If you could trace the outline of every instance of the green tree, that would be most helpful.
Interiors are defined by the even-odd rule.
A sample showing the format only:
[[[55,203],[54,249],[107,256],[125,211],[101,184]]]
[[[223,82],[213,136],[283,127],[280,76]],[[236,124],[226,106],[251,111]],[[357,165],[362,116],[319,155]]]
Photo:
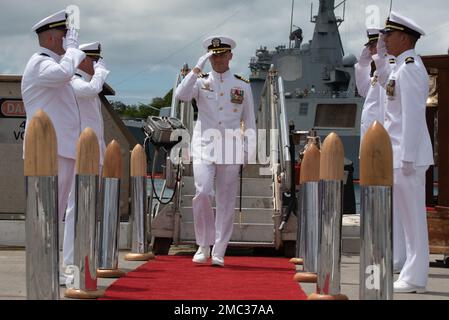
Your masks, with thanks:
[[[110,102],[114,110],[119,113],[120,117],[126,119],[133,119],[138,118],[145,119],[149,116],[158,116],[161,108],[170,106],[172,100],[173,90],[170,90],[163,98],[159,97],[153,98],[149,104],[140,103],[137,105],[127,105],[120,101],[116,101]]]

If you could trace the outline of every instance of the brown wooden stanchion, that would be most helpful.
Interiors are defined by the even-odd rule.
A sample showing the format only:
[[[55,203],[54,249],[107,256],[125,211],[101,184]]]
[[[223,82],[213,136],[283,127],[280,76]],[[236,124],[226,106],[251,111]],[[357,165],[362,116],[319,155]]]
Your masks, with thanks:
[[[392,234],[393,230],[392,203],[393,171],[393,152],[390,137],[382,125],[376,121],[367,131],[362,141],[360,155],[360,184],[361,206],[361,236],[359,286],[359,300],[393,300],[393,243]]]
[[[291,263],[295,265],[303,265],[304,261],[302,258],[291,258],[290,260],[290,264]]]
[[[119,278],[127,274],[118,268],[119,258],[118,260],[119,249],[120,215],[120,181],[122,173],[122,166],[121,149],[119,143],[114,139],[108,146],[105,152],[102,176],[101,201],[100,229],[99,242],[99,260],[97,274],[98,278]]]
[[[316,283],[317,279],[316,268],[317,270],[318,240],[319,230],[318,191],[318,185],[320,178],[320,152],[315,144],[311,141],[305,150],[303,159],[301,163],[300,182],[300,213],[303,218],[302,232],[304,232],[304,271],[298,272],[294,275],[294,281],[306,283]]]
[[[132,242],[132,252],[125,255],[125,260],[130,261],[147,261],[155,258],[154,254],[149,249],[148,232],[151,228],[151,217],[147,219],[147,191],[146,176],[147,160],[144,149],[141,145],[136,145],[131,154],[131,198]]]
[[[321,148],[320,169],[320,188],[319,188],[321,228],[318,256],[317,292],[312,294],[307,298],[310,300],[347,300],[349,297],[340,293],[341,261],[341,244],[342,202],[343,200],[342,195],[344,175],[344,149],[341,140],[336,133],[331,133],[325,140]]]
[[[75,232],[74,255],[74,266],[77,269],[74,275],[74,283],[65,292],[65,297],[77,299],[94,299],[104,296],[104,290],[97,289],[97,249],[96,247],[98,214],[97,205],[99,166],[99,148],[97,136],[91,128],[86,128],[81,134],[77,146],[75,202]]]
[[[26,179],[26,250],[26,287],[27,299],[34,300],[59,300],[59,256],[58,223],[58,182],[57,141],[55,130],[49,116],[39,109],[28,124],[25,140],[24,174]]]

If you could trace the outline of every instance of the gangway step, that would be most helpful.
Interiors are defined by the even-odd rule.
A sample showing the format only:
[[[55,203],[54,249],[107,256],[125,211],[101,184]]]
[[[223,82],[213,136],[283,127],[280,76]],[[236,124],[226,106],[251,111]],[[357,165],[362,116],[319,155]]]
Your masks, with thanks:
[[[239,209],[235,209],[235,220],[234,218],[235,223],[241,222],[245,223],[266,224],[273,224],[273,209],[264,209],[256,208],[258,209],[248,208],[242,208],[242,214],[239,213]],[[192,207],[181,208],[181,222],[193,222],[193,211]]]
[[[272,197],[245,196],[242,196],[242,208],[253,208],[272,209],[274,206],[274,201]],[[195,195],[183,195],[181,205],[183,207],[192,207],[192,201]],[[241,196],[237,195],[236,202],[236,208],[240,206],[240,197]],[[213,205],[215,209],[215,196],[214,198]]]
[[[231,237],[231,241],[238,242],[264,242],[268,243],[273,241],[273,236],[274,228],[273,224],[242,224],[234,223],[233,232]],[[186,241],[195,241],[195,237],[194,226],[193,222],[182,222],[181,225],[180,242],[184,243]]]
[[[243,185],[243,196],[273,197],[273,192],[272,183],[270,179],[251,178],[244,178],[242,183]],[[184,195],[194,195],[196,192],[193,177],[183,177],[182,181],[182,185],[181,194]],[[239,183],[237,194],[241,193],[240,192],[240,185]]]

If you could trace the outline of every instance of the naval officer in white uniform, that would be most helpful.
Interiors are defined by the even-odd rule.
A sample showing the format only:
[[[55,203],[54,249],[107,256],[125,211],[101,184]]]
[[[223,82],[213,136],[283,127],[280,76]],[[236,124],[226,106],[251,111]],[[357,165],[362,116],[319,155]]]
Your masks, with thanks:
[[[97,42],[80,45],[79,49],[86,53],[86,57],[80,64],[76,73],[71,82],[80,111],[81,131],[89,127],[95,132],[98,139],[100,154],[100,174],[101,174],[105,151],[106,147],[104,139],[104,128],[101,110],[102,105],[99,96],[103,89],[103,86],[109,73],[101,56],[101,44]],[[73,264],[74,244],[75,189],[75,180],[73,179],[66,212],[63,248],[63,262],[65,266]]]
[[[67,204],[68,197],[74,176],[76,153],[76,145],[81,131],[80,122],[80,113],[71,84],[72,77],[74,76],[78,66],[85,57],[85,53],[78,49],[78,32],[74,29],[66,30],[67,13],[63,10],[52,15],[38,22],[32,29],[38,36],[40,47],[37,52],[31,57],[24,71],[21,86],[21,91],[27,117],[26,128],[36,112],[40,109],[47,113],[52,122],[55,129],[57,138],[58,166],[58,208],[59,222],[62,223]]]
[[[384,125],[385,111],[385,107],[387,100],[385,88],[379,83],[378,74],[372,57],[377,54],[377,46],[380,34],[380,29],[372,28],[367,30],[368,42],[366,43],[361,55],[359,61],[355,66],[356,83],[359,94],[366,98],[361,117],[360,140],[361,142],[365,134],[369,127],[376,121]],[[405,261],[405,239],[402,224],[399,215],[394,215],[393,220],[393,268],[395,273],[399,273]],[[395,61],[394,57],[386,55],[385,60],[386,71],[388,77],[394,65]]]
[[[425,182],[426,172],[429,166],[434,164],[432,146],[426,122],[426,103],[429,92],[429,78],[423,62],[414,49],[419,38],[425,34],[422,28],[415,21],[391,11],[385,28],[380,32],[384,33],[379,40],[378,55],[373,56],[379,75],[380,82],[385,85],[387,97],[385,117],[385,127],[391,139],[393,150],[394,183],[393,192],[394,215],[399,215],[405,237],[405,246],[403,251],[395,254],[403,255],[405,262],[398,279],[394,284],[394,292],[425,292],[428,277],[429,259],[429,251],[425,196]],[[396,64],[390,74],[388,70],[387,53],[396,57]]]
[[[255,121],[252,92],[248,81],[239,76],[232,74],[228,67],[233,55],[232,50],[237,45],[231,38],[222,36],[213,36],[204,40],[203,46],[209,52],[201,57],[195,67],[184,79],[175,92],[177,98],[183,101],[196,100],[198,108],[198,118],[192,138],[192,145],[193,165],[196,195],[192,202],[196,241],[199,248],[192,261],[196,263],[206,263],[211,254],[209,246],[213,246],[212,255],[212,265],[224,266],[224,258],[227,246],[232,234],[240,165],[254,160],[255,152],[255,145],[253,139],[248,143],[242,143],[242,134],[255,137]],[[209,59],[213,70],[206,75],[201,72]],[[215,218],[213,209],[214,183],[214,177],[216,184],[215,192],[216,210]],[[238,142],[236,147],[232,147],[233,135]]]
[[[360,140],[362,140],[368,128],[376,121],[384,125],[384,110],[386,99],[385,89],[378,83],[378,79],[377,71],[372,69],[373,63],[372,56],[377,53],[377,44],[379,37],[379,29],[372,28],[367,30],[368,41],[364,46],[364,48],[358,62],[355,66],[356,83],[358,92],[361,96],[366,98],[365,101],[361,117],[361,123]],[[390,63],[394,64],[394,59],[389,59]]]

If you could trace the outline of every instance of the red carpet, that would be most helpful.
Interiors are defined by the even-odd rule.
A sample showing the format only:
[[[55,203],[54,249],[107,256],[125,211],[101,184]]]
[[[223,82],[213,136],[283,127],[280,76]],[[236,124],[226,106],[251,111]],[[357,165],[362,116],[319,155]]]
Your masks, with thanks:
[[[230,256],[225,258],[226,267],[213,267],[209,264],[201,265],[194,265],[191,256],[158,256],[156,260],[148,262],[115,282],[106,291],[104,299],[161,300],[305,300],[306,296],[298,284],[292,280],[295,273],[294,267],[287,258],[269,257],[252,257]]]

